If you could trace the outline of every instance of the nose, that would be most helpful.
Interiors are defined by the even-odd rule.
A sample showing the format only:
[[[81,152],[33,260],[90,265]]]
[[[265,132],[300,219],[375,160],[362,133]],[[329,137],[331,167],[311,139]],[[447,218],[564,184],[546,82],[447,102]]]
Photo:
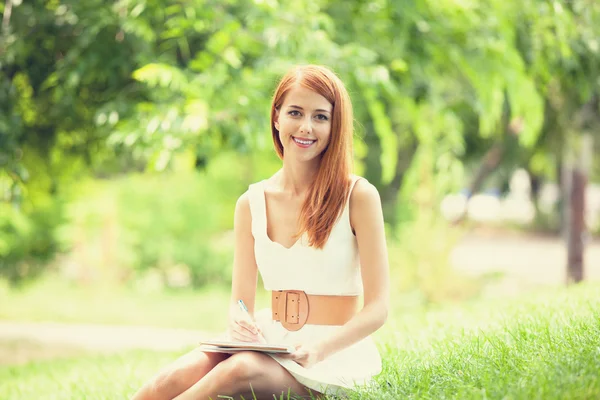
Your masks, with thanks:
[[[308,118],[304,118],[301,124],[300,128],[300,132],[303,133],[310,134],[312,131],[312,122],[310,117],[306,117]]]

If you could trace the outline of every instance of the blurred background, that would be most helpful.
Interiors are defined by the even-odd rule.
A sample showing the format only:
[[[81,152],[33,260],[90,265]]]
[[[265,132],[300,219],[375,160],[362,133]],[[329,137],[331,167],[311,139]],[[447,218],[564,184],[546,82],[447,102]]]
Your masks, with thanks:
[[[270,98],[281,75],[294,64],[325,64],[337,72],[349,89],[355,109],[355,173],[364,176],[380,190],[387,224],[394,310],[398,315],[426,308],[516,295],[540,287],[563,286],[569,282],[600,279],[600,157],[594,157],[600,147],[600,4],[595,0],[472,1],[468,0],[345,1],[311,0],[169,0],[2,0],[0,48],[0,362],[16,362],[66,351],[40,347],[35,340],[110,346],[143,344],[142,336],[158,335],[149,347],[198,339],[186,330],[218,331],[225,326],[232,259],[234,204],[250,183],[269,177],[280,167],[269,133]],[[167,338],[136,327],[178,328],[178,339]],[[269,304],[259,281],[259,305]]]

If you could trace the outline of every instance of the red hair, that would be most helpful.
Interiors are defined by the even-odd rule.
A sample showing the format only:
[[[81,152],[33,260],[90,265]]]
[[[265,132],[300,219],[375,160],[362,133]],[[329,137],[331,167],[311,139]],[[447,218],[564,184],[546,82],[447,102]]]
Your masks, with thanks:
[[[314,91],[327,99],[332,105],[331,132],[328,145],[321,155],[321,163],[314,182],[310,186],[307,196],[302,206],[299,218],[299,231],[296,235],[296,239],[306,232],[308,236],[308,245],[318,248],[323,248],[335,223],[343,211],[350,188],[350,174],[352,170],[353,162],[352,142],[353,134],[353,111],[351,101],[345,86],[337,76],[326,67],[313,65],[295,67],[284,75],[277,87],[274,94],[271,109],[271,129],[275,149],[280,159],[284,159],[284,149],[279,137],[279,133],[274,124],[277,113],[291,87],[299,85]]]

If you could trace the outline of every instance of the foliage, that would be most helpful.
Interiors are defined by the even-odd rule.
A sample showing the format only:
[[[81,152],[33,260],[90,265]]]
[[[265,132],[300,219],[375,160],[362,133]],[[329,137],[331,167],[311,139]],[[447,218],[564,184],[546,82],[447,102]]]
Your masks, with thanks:
[[[309,61],[333,65],[352,88],[357,105],[357,113],[367,135],[374,134],[379,138],[380,179],[373,180],[383,187],[394,179],[398,152],[413,142],[431,146],[445,141],[438,154],[446,156],[438,172],[443,173],[452,158],[463,156],[464,137],[472,135],[486,137],[501,134],[502,115],[508,105],[512,119],[522,120],[521,143],[529,149],[538,139],[543,118],[543,100],[553,83],[553,71],[564,71],[557,84],[577,88],[581,102],[591,97],[598,72],[597,26],[598,6],[589,0],[563,3],[543,1],[522,5],[514,2],[458,3],[452,1],[366,2],[356,1],[349,5],[315,0],[303,0],[292,4],[198,1],[182,4],[156,0],[138,1],[122,0],[107,8],[101,1],[33,3],[15,5],[4,39],[9,52],[4,67],[15,89],[7,90],[22,107],[11,109],[8,115],[19,116],[19,127],[8,138],[30,138],[27,122],[40,124],[45,109],[53,110],[46,123],[49,144],[62,133],[74,137],[67,148],[90,153],[94,134],[121,150],[147,161],[150,168],[166,169],[173,153],[191,145],[201,162],[224,146],[241,150],[265,146],[266,119],[270,92],[278,75],[290,65]],[[37,39],[48,52],[37,56],[35,69],[30,71],[24,63]],[[25,20],[44,23],[31,36]],[[44,29],[56,30],[60,41],[42,34]],[[26,35],[28,43],[15,40]],[[81,127],[95,127],[88,133]]]
[[[219,223],[219,218],[226,214],[231,214],[234,206],[230,201],[224,202],[212,192],[207,184],[193,175],[187,176],[170,176],[166,175],[150,180],[131,177],[121,182],[117,191],[119,220],[123,230],[118,244],[123,246],[120,250],[129,252],[126,257],[137,272],[155,268],[166,275],[169,270],[179,267],[185,275],[189,271],[192,283],[197,286],[209,283],[229,282],[230,268],[232,258],[229,251],[221,253],[212,244],[212,237],[223,231],[226,227]],[[171,193],[164,197],[162,193]]]
[[[205,180],[195,173],[176,176],[156,176],[152,177],[130,176],[95,186],[71,208],[72,222],[66,235],[78,238],[73,244],[74,256],[83,253],[98,253],[101,257],[79,257],[75,260],[83,271],[74,272],[80,281],[86,274],[96,280],[119,281],[144,276],[146,272],[156,271],[165,284],[169,281],[170,272],[181,275],[183,286],[189,285],[189,278],[197,285],[213,282],[226,281],[229,269],[228,258],[218,254],[212,245],[213,236],[221,232],[225,228],[219,220],[225,212],[234,209],[232,204],[209,198],[211,193]],[[112,276],[97,276],[108,271]]]
[[[461,230],[452,229],[447,223],[431,213],[420,213],[418,219],[409,224],[404,224],[402,229],[396,233],[398,239],[388,242],[391,282],[392,287],[400,293],[407,296],[413,306],[427,306],[450,302],[458,302],[467,301],[479,296],[483,283],[476,278],[456,271],[450,266],[450,254],[462,234]]]
[[[26,213],[17,210],[9,204],[0,203],[0,277],[4,277],[13,283],[36,277],[43,269],[44,264],[50,260],[56,251],[60,249],[60,245],[55,237],[56,226],[63,222],[60,203],[53,203],[44,208],[40,207]]]
[[[62,193],[57,190],[52,172],[45,168],[46,163],[36,151],[31,150],[26,152],[21,160],[24,172],[32,168],[37,172],[28,178],[30,184],[26,187],[16,184],[12,187],[20,198],[19,202],[6,202],[0,201],[0,277],[6,278],[15,283],[35,277],[43,270],[45,263],[52,259],[56,252],[64,249],[64,243],[60,240],[58,232],[60,226],[65,223],[64,207],[65,199]]]
[[[118,0],[108,5],[100,0],[11,1],[0,4],[2,21],[0,75],[0,201],[19,206],[31,192],[44,191],[52,197],[83,176],[110,177],[127,172],[172,171],[179,157],[189,157],[191,166],[202,171],[221,152],[234,151],[243,156],[270,148],[268,124],[269,97],[280,74],[293,64],[313,62],[332,66],[349,86],[355,107],[358,125],[356,142],[358,170],[379,188],[390,227],[418,217],[412,214],[413,207],[402,204],[417,194],[423,163],[436,195],[427,201],[437,202],[441,194],[459,188],[483,154],[499,142],[506,151],[500,171],[505,176],[518,165],[546,178],[558,178],[553,165],[562,163],[562,151],[583,131],[599,133],[600,49],[599,41],[600,5],[595,0],[517,2],[497,0],[485,2],[437,0],[331,2],[324,0],[299,0],[294,2],[195,0],[184,2],[161,0]],[[43,185],[32,177],[45,170],[51,184]]]
[[[233,249],[233,216],[237,199],[258,176],[264,176],[264,169],[273,172],[273,166],[268,157],[258,154],[243,159],[234,153],[220,153],[204,171],[186,170],[185,160],[181,160],[181,170],[154,174],[131,174],[110,180],[81,182],[68,207],[68,224],[61,229],[60,234],[71,250],[68,257],[60,259],[61,269],[66,276],[81,282],[118,282],[129,281],[132,285],[139,280],[163,286],[204,286],[210,284],[229,284]]]

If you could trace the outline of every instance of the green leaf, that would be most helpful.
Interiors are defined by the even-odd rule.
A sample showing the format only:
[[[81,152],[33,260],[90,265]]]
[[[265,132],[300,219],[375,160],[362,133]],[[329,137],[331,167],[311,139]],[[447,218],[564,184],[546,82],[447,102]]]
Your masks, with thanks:
[[[177,91],[185,88],[188,83],[188,81],[184,73],[178,68],[165,64],[151,63],[153,64],[148,64],[134,71],[133,78],[139,81],[144,82],[151,87],[155,87],[170,88]]]

